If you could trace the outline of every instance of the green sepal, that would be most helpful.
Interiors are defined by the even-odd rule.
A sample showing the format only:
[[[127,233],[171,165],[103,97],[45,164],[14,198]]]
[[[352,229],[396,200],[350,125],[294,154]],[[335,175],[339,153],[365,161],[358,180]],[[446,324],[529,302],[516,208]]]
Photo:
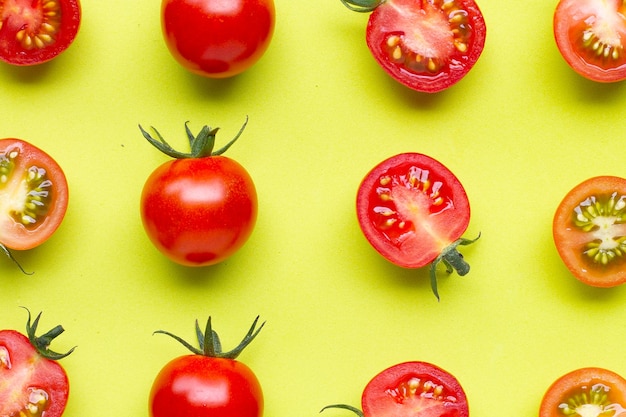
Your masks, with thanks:
[[[469,272],[470,268],[469,264],[464,259],[462,254],[457,249],[458,246],[466,246],[475,242],[480,238],[481,234],[480,234],[474,239],[460,238],[451,244],[443,250],[431,264],[430,269],[430,281],[432,290],[438,301],[441,299],[438,293],[436,271],[438,265],[441,261],[445,265],[447,274],[449,274],[456,270],[456,271],[460,276],[464,276]]]
[[[185,129],[190,147],[190,152],[181,152],[176,150],[167,142],[156,128],[151,127],[156,137],[156,139],[139,124],[139,128],[144,138],[163,153],[175,159],[198,158],[221,155],[233,145],[243,132],[248,122],[248,118],[246,115],[246,119],[236,136],[220,149],[214,151],[215,141],[216,135],[220,128],[211,128],[207,125],[203,126],[198,134],[194,135],[188,126],[189,122],[185,122]]]
[[[34,272],[27,272],[17,260],[13,255],[9,248],[4,245],[0,242],[0,250],[12,261],[13,261],[23,274],[28,275],[33,275]]]
[[[198,349],[183,339],[167,331],[162,330],[158,330],[153,333],[165,334],[175,339],[193,353],[199,355],[210,357],[232,359],[236,359],[241,353],[252,341],[259,333],[265,324],[265,321],[257,328],[259,317],[257,315],[248,332],[237,346],[233,349],[223,353],[221,342],[217,333],[212,328],[211,317],[208,318],[204,333],[201,329],[196,319],[195,325],[196,335],[199,347]]]
[[[371,12],[387,0],[341,0],[342,3],[349,9],[356,12],[366,13]]]
[[[353,406],[342,404],[332,404],[334,405],[330,405],[326,406],[320,410],[320,413],[326,410],[326,409],[333,408],[345,409],[351,411],[357,415],[359,417],[364,417],[363,411]]]
[[[26,326],[26,334],[31,344],[42,357],[52,360],[58,360],[68,356],[74,351],[76,347],[71,348],[67,353],[58,353],[49,349],[51,342],[58,336],[64,332],[64,328],[60,325],[58,325],[41,336],[36,336],[37,329],[42,312],[39,313],[31,325],[31,313],[26,307],[22,307],[28,312],[28,320]]]

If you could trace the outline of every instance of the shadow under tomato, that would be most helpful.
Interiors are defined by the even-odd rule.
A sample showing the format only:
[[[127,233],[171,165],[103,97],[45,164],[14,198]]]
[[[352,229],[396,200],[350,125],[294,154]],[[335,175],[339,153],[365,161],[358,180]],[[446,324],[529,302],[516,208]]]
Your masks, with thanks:
[[[14,81],[22,83],[32,83],[37,82],[48,75],[53,69],[56,64],[54,59],[52,60],[41,64],[29,66],[17,66],[2,62],[0,64],[0,71],[3,72]]]

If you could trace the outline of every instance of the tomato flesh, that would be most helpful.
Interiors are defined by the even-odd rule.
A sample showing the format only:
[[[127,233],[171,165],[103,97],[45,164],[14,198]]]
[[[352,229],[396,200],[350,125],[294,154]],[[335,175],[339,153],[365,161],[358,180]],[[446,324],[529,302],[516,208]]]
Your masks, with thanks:
[[[269,46],[273,34],[275,22],[275,9],[273,0],[162,0],[161,11],[162,30],[167,47],[174,58],[184,67],[193,73],[212,78],[232,77],[245,71],[259,60]]]
[[[33,65],[49,61],[68,48],[78,33],[81,17],[81,8],[78,0],[5,0],[0,3],[0,58],[6,62],[15,65]]]
[[[575,277],[586,284],[598,287],[612,287],[626,282],[626,179],[612,176],[600,176],[586,180],[570,191],[558,206],[553,222],[553,237],[558,252],[567,267]]]
[[[425,155],[417,153],[405,153],[389,158],[375,167],[366,175],[359,188],[357,196],[357,216],[363,233],[372,246],[387,259],[397,265],[408,268],[418,268],[429,264],[447,247],[463,235],[468,226],[470,217],[469,201],[463,187],[455,175],[439,162]]]
[[[32,249],[46,241],[59,227],[66,213],[68,202],[68,187],[66,178],[60,166],[44,151],[24,141],[17,139],[1,139],[0,144],[0,243],[11,249],[20,250]]]
[[[55,361],[42,357],[30,343],[27,337],[13,330],[2,330],[0,334],[0,415],[10,417],[28,416],[33,417],[60,417],[65,409],[69,393],[69,382],[66,374],[62,367]]]
[[[619,375],[609,370],[595,367],[589,367],[575,370],[564,375],[555,381],[547,390],[542,400],[538,417],[553,417],[574,416],[597,417],[622,415],[626,405],[626,380]]]
[[[259,381],[251,370],[244,364],[238,361],[230,359],[208,357],[200,355],[185,355],[172,360],[159,372],[153,384],[150,394],[150,417],[190,416],[199,417],[261,417],[263,410],[263,394]]]
[[[362,406],[364,417],[469,417],[469,408],[467,398],[462,387],[456,378],[446,371],[432,364],[424,362],[406,362],[391,367],[376,375],[367,385],[362,396]]]
[[[180,159],[166,162],[155,170],[146,181],[141,198],[141,216],[147,234],[156,247],[170,259],[180,264],[190,266],[203,266],[215,264],[228,258],[243,246],[253,231],[257,215],[257,196],[255,186],[248,172],[238,162],[223,156],[211,156],[202,158]]]
[[[368,46],[377,61],[387,73],[403,84],[417,91],[432,93],[441,91],[461,80],[475,64],[483,50],[486,36],[486,26],[481,11],[473,0],[387,0],[376,8],[370,16],[366,36]]]
[[[626,39],[626,7],[621,0],[561,0],[556,8],[553,20],[554,35],[558,49],[569,66],[584,77],[597,82],[614,82],[626,79],[626,56],[624,39]]]

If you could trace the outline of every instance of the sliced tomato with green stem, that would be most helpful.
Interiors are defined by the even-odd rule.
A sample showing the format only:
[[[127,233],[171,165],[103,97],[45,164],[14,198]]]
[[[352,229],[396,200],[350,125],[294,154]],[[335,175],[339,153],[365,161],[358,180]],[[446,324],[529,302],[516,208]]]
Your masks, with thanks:
[[[558,206],[553,219],[553,237],[556,248],[564,263],[574,277],[586,284],[596,287],[613,287],[626,282],[626,179],[614,176],[598,176],[587,179],[569,191]]]
[[[220,339],[217,333],[213,330],[210,316],[203,333],[196,320],[196,332],[199,348],[193,346],[181,338],[167,331],[159,330],[155,332],[171,336],[193,353],[175,358],[165,365],[154,380],[149,397],[149,407],[150,417],[192,416],[197,417],[262,417],[264,402],[262,389],[259,381],[251,369],[236,359],[259,333],[265,323],[257,327],[259,317],[257,316],[249,330],[237,347],[229,351],[223,351]]]
[[[341,0],[343,4],[353,11],[371,13],[366,30],[366,42],[373,56],[384,71],[397,81],[413,90],[429,93],[435,93],[446,89],[460,81],[476,63],[482,53],[486,37],[486,25],[482,13],[474,0]]]
[[[0,249],[15,262],[11,250],[28,250],[36,247],[48,240],[61,224],[67,211],[69,195],[67,179],[61,167],[51,156],[39,148],[21,139],[8,138],[0,140]]]
[[[81,6],[79,0],[5,0],[0,3],[0,59],[10,64],[22,66],[39,64],[50,61],[68,48],[73,42],[79,30],[81,19]]]
[[[554,37],[559,51],[569,66],[580,75],[593,81],[602,82],[614,82],[626,79],[626,11],[626,5],[620,0],[560,0],[556,8],[553,18],[553,25]]]
[[[476,241],[478,237],[472,240],[461,237],[468,227],[470,218],[470,203],[464,188],[456,176],[442,164],[429,156],[418,153],[402,153],[386,159],[373,168],[362,181],[359,187],[356,201],[357,217],[362,231],[369,242],[381,255],[394,264],[404,268],[420,268],[430,264],[430,276],[432,291],[439,300],[436,272],[439,263],[444,263],[449,274],[455,269],[459,275],[466,275],[469,271],[469,265],[458,251],[458,247],[468,245]]]
[[[69,380],[65,371],[58,361],[72,353],[75,347],[64,353],[53,352],[49,347],[52,341],[64,331],[62,326],[57,326],[41,336],[36,335],[41,313],[31,322],[31,315],[28,311],[28,321],[26,327],[26,335],[14,330],[0,330],[0,416],[59,417],[63,414],[69,397]]]
[[[362,394],[361,403],[362,410],[353,406],[342,404],[335,404],[324,407],[322,411],[332,408],[346,409],[352,411],[359,417],[469,417],[469,407],[466,395],[460,383],[453,375],[439,367],[430,363],[419,361],[411,361],[398,364],[390,367],[377,374],[366,386]]]
[[[626,414],[626,379],[614,372],[600,367],[587,367],[572,371],[562,376],[552,383],[545,393],[540,406],[539,417],[585,416],[583,417],[620,416]]]

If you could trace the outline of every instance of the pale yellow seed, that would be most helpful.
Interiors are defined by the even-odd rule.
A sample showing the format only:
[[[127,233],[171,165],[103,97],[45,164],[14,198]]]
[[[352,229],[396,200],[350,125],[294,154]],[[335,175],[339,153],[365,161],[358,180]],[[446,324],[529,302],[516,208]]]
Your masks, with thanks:
[[[387,44],[389,47],[393,47],[398,45],[400,42],[400,38],[401,37],[393,35],[395,36],[390,36],[387,40]]]
[[[429,71],[434,72],[436,71],[438,67],[435,61],[431,58],[428,62],[427,67]]]
[[[400,60],[402,57],[402,51],[400,47],[401,46],[396,46],[393,51],[392,54],[393,59],[396,60]]]
[[[457,41],[455,41],[454,44],[456,48],[459,52],[463,53],[467,52],[468,48],[467,44],[463,42]]]

